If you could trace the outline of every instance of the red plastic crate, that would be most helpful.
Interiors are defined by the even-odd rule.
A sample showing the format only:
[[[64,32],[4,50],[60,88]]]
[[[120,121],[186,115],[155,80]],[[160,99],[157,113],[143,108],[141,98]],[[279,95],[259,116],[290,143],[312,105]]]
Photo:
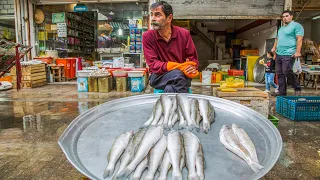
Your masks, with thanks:
[[[228,76],[244,76],[244,71],[243,70],[231,69],[229,70],[228,71]]]

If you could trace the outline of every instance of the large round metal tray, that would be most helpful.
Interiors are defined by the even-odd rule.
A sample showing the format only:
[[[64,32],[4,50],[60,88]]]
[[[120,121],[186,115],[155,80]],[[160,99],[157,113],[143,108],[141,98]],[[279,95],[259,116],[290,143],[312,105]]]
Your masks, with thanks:
[[[211,180],[216,179],[243,179],[248,180],[261,178],[272,168],[278,159],[282,148],[282,140],[279,132],[271,122],[260,114],[244,106],[234,102],[219,98],[201,95],[187,94],[189,98],[208,99],[215,108],[216,112],[216,121],[212,124],[211,129],[208,134],[199,133],[195,133],[199,138],[203,146],[206,163],[206,167],[205,174],[206,178]],[[107,164],[108,151],[109,151],[115,138],[123,132],[131,130],[137,130],[146,120],[152,111],[153,106],[160,95],[150,94],[129,97],[116,100],[105,103],[90,109],[76,118],[68,127],[61,136],[58,143],[68,159],[74,167],[86,176],[92,179],[102,179],[104,169]],[[260,163],[264,166],[264,169],[255,174],[244,161],[226,149],[219,141],[219,132],[223,124],[230,125],[235,122],[246,131],[255,145]],[[187,170],[183,169],[183,179],[187,178]],[[167,94],[173,97],[174,94]]]
[[[262,59],[266,59],[266,55],[262,55],[264,56],[259,57],[256,62],[254,66],[253,72],[254,78],[254,82],[259,83],[264,83],[265,79],[265,66],[260,64],[259,61]]]

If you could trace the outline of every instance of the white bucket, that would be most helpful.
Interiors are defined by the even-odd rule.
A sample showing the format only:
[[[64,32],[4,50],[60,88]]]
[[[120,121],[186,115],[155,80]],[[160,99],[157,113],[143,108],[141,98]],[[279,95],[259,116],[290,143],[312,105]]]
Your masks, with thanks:
[[[212,71],[202,71],[202,83],[205,84],[211,84],[212,75]]]

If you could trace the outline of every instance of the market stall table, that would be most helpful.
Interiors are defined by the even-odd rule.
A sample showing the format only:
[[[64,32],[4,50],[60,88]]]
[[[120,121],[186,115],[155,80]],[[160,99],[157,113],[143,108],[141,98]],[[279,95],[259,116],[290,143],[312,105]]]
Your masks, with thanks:
[[[312,81],[313,81],[313,83],[315,87],[316,91],[317,89],[317,84],[318,78],[320,75],[320,70],[312,70],[308,67],[306,66],[302,66],[302,73],[303,73],[301,77],[302,77],[303,86],[306,87],[307,87],[309,82]],[[309,80],[308,81],[306,85],[304,81],[304,76],[305,74],[309,74],[310,76]],[[320,66],[314,66],[312,67],[319,68],[320,68]]]

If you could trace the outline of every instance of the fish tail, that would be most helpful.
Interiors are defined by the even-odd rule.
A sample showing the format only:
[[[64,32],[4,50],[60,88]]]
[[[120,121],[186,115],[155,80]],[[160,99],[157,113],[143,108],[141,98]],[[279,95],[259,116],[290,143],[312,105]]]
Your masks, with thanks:
[[[173,173],[172,176],[172,180],[182,180],[182,174],[180,173]]]
[[[119,173],[118,177],[121,178],[125,178],[129,176],[132,172],[134,169],[128,166],[126,168]]]
[[[210,129],[210,123],[203,123],[203,132],[207,134]]]
[[[247,164],[252,168],[253,171],[258,172],[265,167],[261,165],[257,162],[252,162]]]
[[[104,179],[112,175],[114,170],[114,166],[110,166],[108,165],[105,170],[103,176]]]
[[[198,174],[194,174],[192,175],[188,175],[188,180],[199,180],[198,176],[196,175]]]
[[[192,131],[194,129],[196,129],[198,131],[199,130],[199,126],[195,123],[193,123],[189,126],[189,130]]]
[[[186,123],[181,123],[183,124],[179,124],[179,130],[184,129],[188,129],[188,127]]]

